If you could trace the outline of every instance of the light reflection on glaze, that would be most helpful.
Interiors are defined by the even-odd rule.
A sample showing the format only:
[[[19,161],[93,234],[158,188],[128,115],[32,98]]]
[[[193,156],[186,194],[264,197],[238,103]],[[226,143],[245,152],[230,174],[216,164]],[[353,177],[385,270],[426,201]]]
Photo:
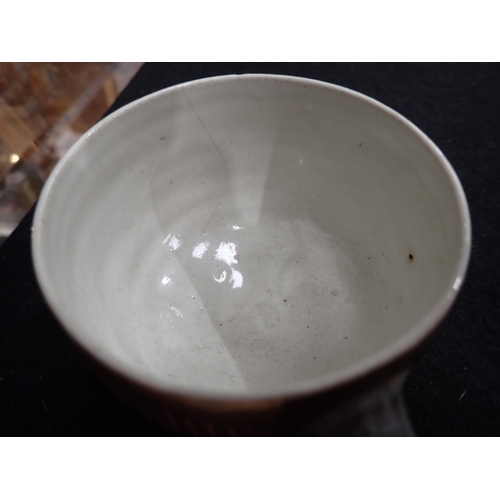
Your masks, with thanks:
[[[233,289],[242,288],[244,279],[242,273],[233,267],[234,264],[238,264],[237,253],[237,246],[235,242],[227,242],[222,241],[213,253],[211,253],[211,258],[220,261],[229,266],[228,270],[223,270],[219,276],[212,274],[214,281],[218,283],[222,283],[227,281],[231,284]],[[212,244],[208,241],[202,241],[192,247],[191,257],[201,260],[211,260],[208,251]],[[180,236],[169,233],[162,243],[162,245],[168,244],[172,252],[178,249],[182,243]],[[164,286],[170,285],[173,280],[164,274],[160,283]],[[243,226],[233,225],[228,225],[229,228],[235,231],[243,230]],[[171,308],[177,315],[182,317],[182,313],[171,306]],[[231,273],[229,279],[227,278],[230,269]]]
[[[239,262],[235,259],[236,253],[236,247],[235,243],[229,243],[221,242],[218,248],[215,253],[215,258],[226,263],[226,264],[230,266]]]
[[[177,308],[173,306],[170,305],[169,308],[179,317],[183,318],[184,316],[182,312]]]
[[[195,258],[202,259],[204,254],[208,249],[211,243],[207,242],[201,242],[193,248],[192,256]]]
[[[216,275],[212,275],[215,281],[219,282],[220,283],[224,281],[225,281],[227,275],[226,271],[223,271],[220,277],[218,278],[214,276]]]
[[[230,280],[233,284],[233,289],[236,288],[241,288],[243,283],[243,278],[242,274],[238,271],[232,268],[231,269],[232,272]]]
[[[171,239],[169,243],[169,245],[172,251],[173,251],[177,250],[180,246],[181,245],[181,241],[174,235]]]
[[[162,242],[162,246],[163,245],[168,242],[169,248],[170,246],[171,251],[175,251],[176,250],[181,246],[182,242],[176,235],[172,235],[170,232]]]

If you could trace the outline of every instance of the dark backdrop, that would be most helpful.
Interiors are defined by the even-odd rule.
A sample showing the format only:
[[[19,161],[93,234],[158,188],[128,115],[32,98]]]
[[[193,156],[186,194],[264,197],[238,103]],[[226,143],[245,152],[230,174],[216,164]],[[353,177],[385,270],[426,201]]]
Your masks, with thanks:
[[[451,314],[428,350],[405,383],[404,393],[410,417],[417,435],[500,435],[500,253],[499,249],[500,127],[500,66],[496,64],[228,64],[177,64],[145,64],[110,109],[109,113],[131,101],[167,86],[203,77],[234,73],[274,73],[309,77],[341,85],[368,95],[395,109],[419,127],[438,145],[454,167],[462,183],[470,206],[473,228],[472,257],[465,285]],[[104,388],[87,368],[46,307],[36,284],[31,263],[30,242],[32,210],[0,250],[0,435],[160,435],[169,433],[129,409]]]

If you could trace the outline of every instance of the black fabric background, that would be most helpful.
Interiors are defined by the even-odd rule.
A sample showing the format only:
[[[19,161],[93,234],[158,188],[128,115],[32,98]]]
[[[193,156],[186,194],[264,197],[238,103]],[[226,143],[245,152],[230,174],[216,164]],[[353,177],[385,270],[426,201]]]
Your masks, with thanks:
[[[341,85],[368,95],[395,109],[419,127],[438,145],[454,167],[462,183],[470,206],[473,228],[472,256],[466,281],[457,303],[442,329],[405,383],[404,393],[409,415],[418,436],[500,435],[500,253],[499,249],[500,189],[500,65],[496,64],[211,64],[169,64],[145,64],[108,112],[147,94],[171,85],[203,77],[235,73],[274,73],[309,77]],[[174,435],[131,410],[105,389],[89,370],[46,307],[34,277],[31,260],[30,233],[33,209],[0,249],[0,435]]]

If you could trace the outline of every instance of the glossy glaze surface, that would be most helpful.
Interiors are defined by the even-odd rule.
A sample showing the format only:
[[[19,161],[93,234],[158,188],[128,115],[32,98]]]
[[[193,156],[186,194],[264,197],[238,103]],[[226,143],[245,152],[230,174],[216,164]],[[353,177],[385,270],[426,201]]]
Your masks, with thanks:
[[[36,271],[51,306],[77,342],[102,361],[136,379],[166,390],[206,394],[259,396],[283,394],[331,385],[367,370],[420,342],[451,306],[463,278],[468,257],[470,232],[467,208],[458,180],[442,155],[420,132],[394,113],[368,99],[334,86],[300,79],[254,75],[206,80],[162,91],[124,109],[93,129],[61,162],[45,190],[36,215],[34,249]]]

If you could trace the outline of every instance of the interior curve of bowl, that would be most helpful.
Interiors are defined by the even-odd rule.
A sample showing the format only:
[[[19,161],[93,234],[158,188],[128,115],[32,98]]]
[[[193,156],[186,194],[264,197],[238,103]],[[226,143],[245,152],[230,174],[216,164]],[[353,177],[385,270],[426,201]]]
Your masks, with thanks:
[[[297,393],[340,384],[365,373],[419,345],[451,307],[465,274],[470,248],[470,222],[465,197],[455,173],[437,147],[419,130],[395,112],[369,98],[340,87],[307,79],[262,75],[241,75],[206,79],[166,89],[128,105],[94,127],[69,152],[54,171],[44,189],[36,211],[33,238],[33,253],[36,273],[47,302],[75,341],[104,364],[141,382],[162,390],[207,396],[256,397]]]

